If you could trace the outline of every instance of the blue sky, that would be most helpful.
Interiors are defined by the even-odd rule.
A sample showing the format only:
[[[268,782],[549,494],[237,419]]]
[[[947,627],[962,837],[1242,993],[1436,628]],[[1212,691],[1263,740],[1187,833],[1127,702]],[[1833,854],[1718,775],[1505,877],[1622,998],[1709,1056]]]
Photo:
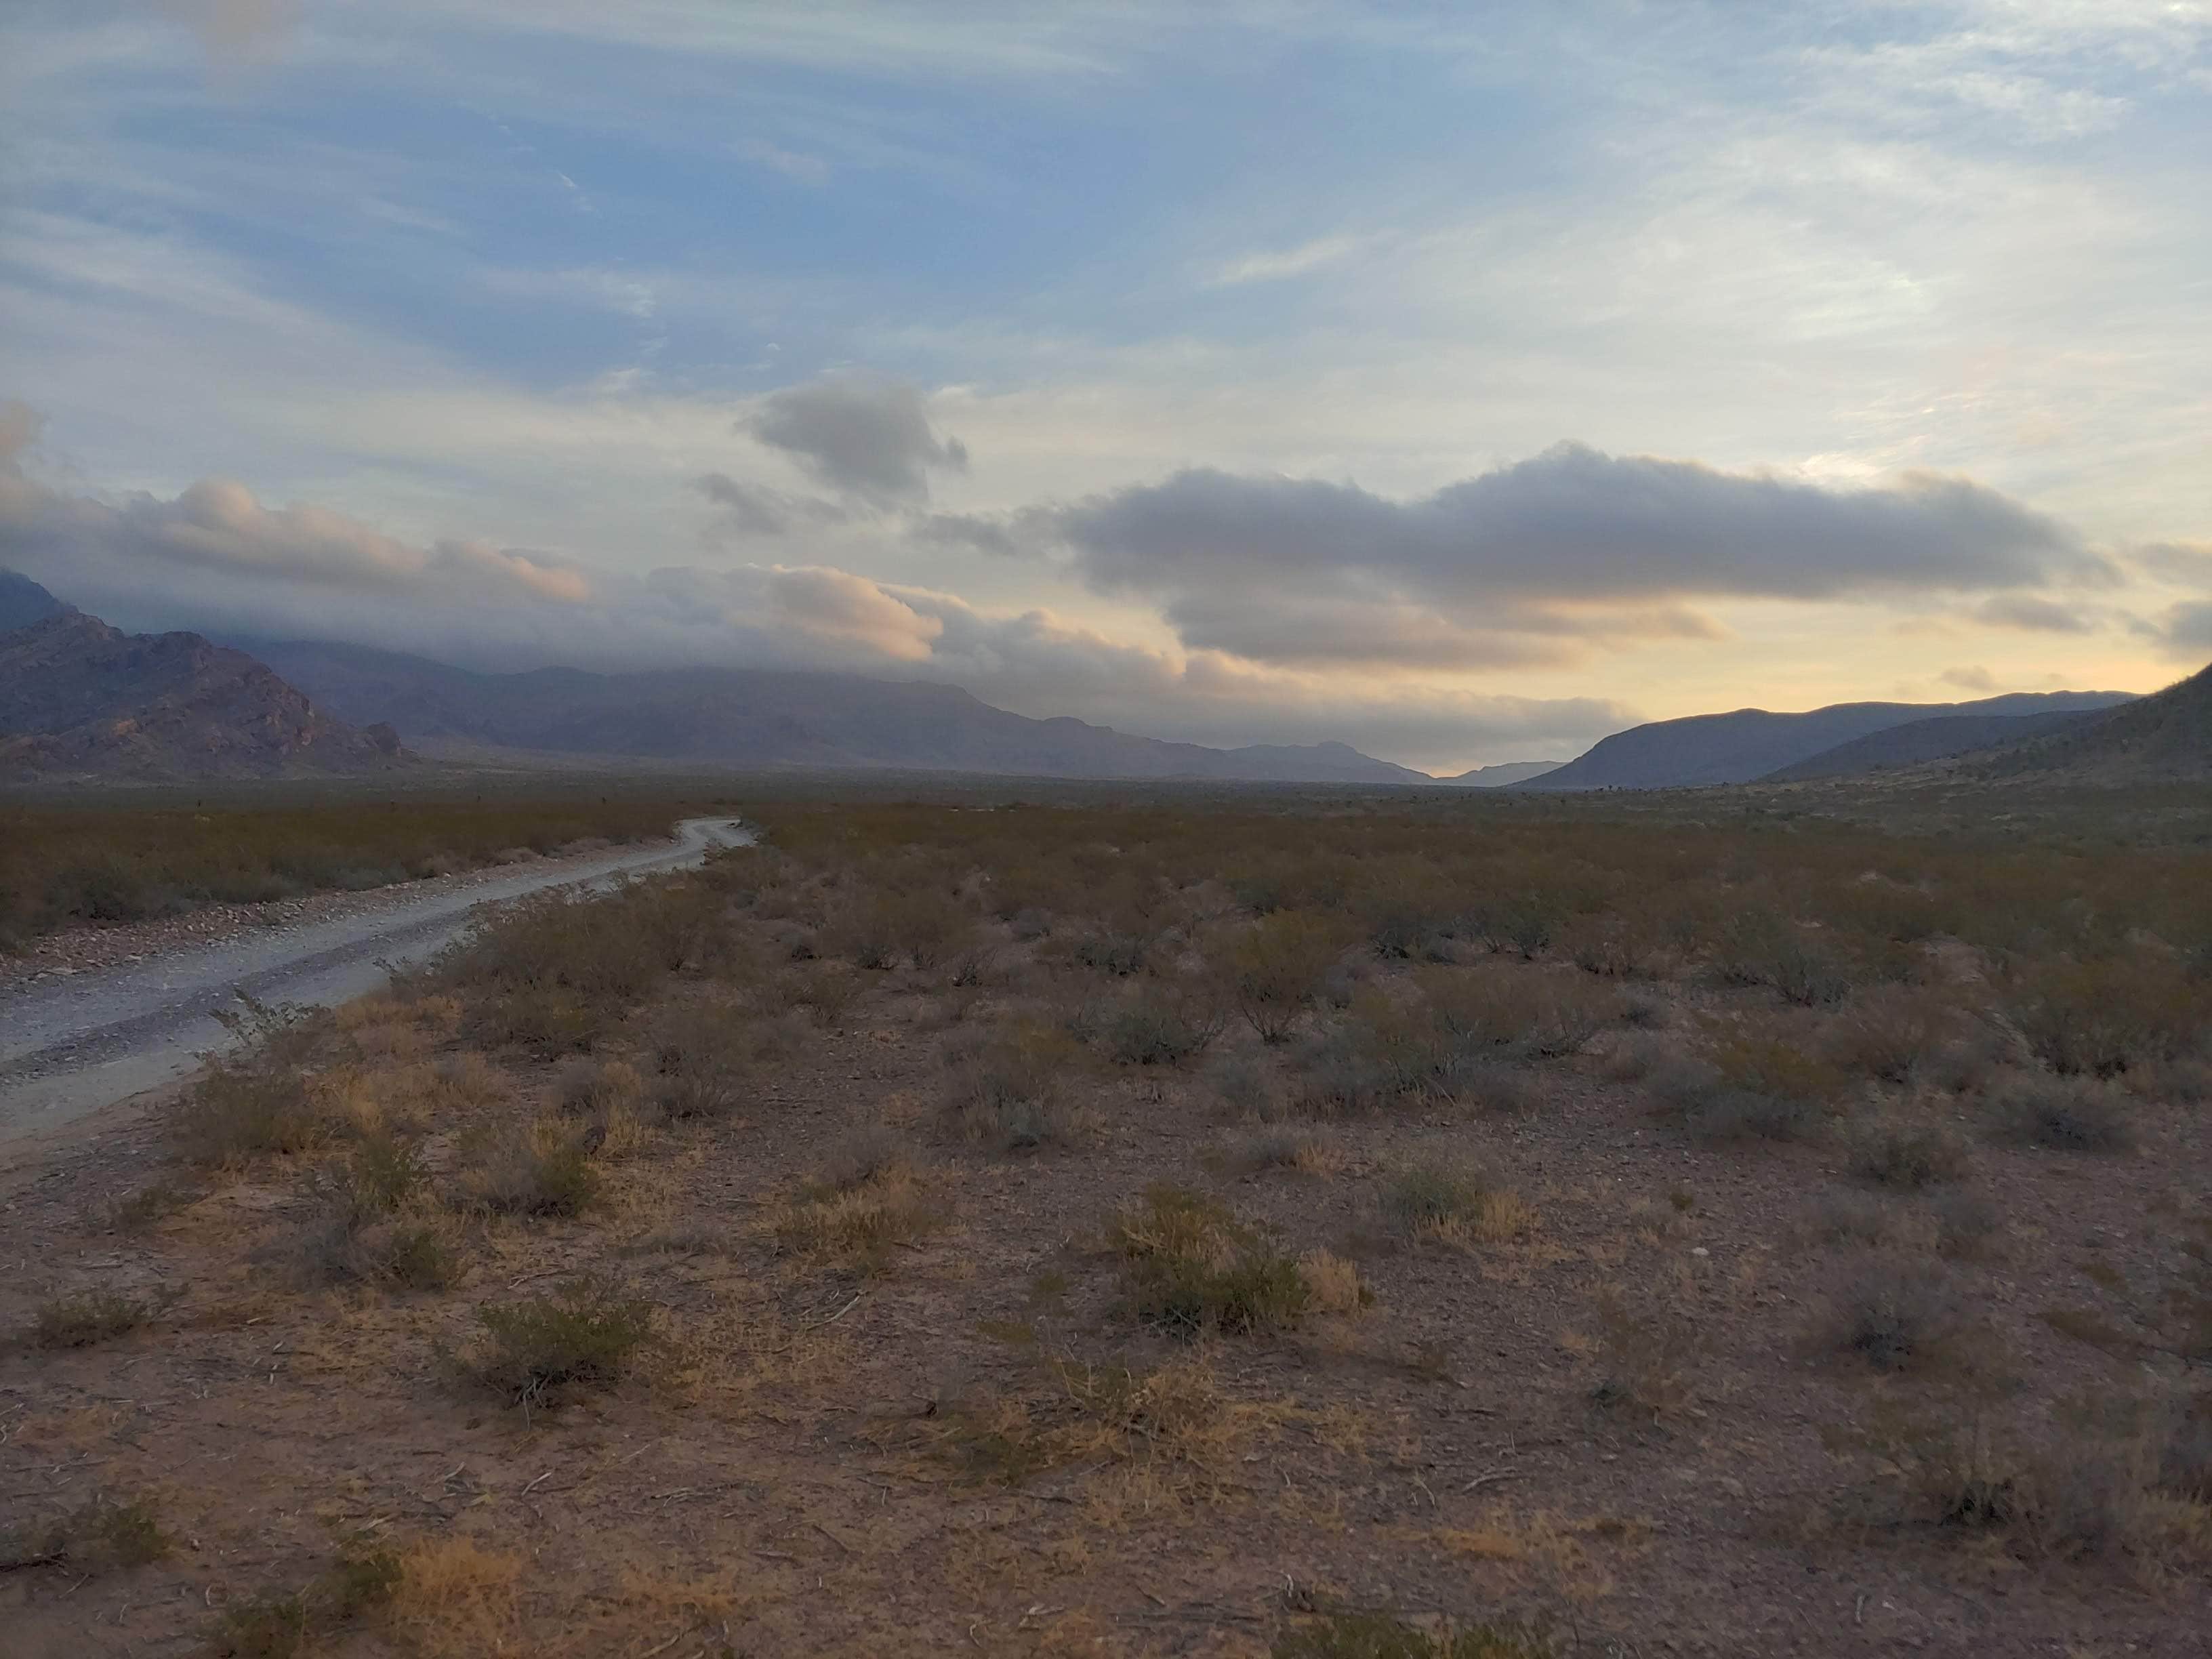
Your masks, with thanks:
[[[15,400],[0,483],[0,557],[125,625],[343,636],[486,663],[775,662],[954,680],[1005,706],[1214,742],[1335,738],[1434,769],[1576,750],[1626,720],[1718,708],[2092,685],[2146,690],[2212,656],[2212,9],[2197,0],[1960,0],[1932,4],[1155,5],[799,5],[566,0],[187,0],[134,7],[29,0],[0,24],[0,398]]]

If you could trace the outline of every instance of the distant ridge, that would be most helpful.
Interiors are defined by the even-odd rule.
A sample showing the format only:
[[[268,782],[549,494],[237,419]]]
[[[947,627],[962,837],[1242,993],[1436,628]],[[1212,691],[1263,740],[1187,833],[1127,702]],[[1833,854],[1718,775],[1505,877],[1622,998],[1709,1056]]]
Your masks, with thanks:
[[[2212,779],[2212,665],[2172,685],[2089,719],[1997,749],[1962,757],[1958,767],[1962,776],[2096,786],[2166,782],[2202,782]]]
[[[2013,694],[1956,704],[1871,702],[1838,704],[1796,714],[1751,709],[1649,723],[1606,738],[1577,759],[1520,787],[1544,790],[1707,787],[1753,781],[1879,732],[1942,716],[2009,716],[2104,709],[2130,701],[2130,694],[2112,692],[2059,692],[2045,694]]]
[[[1949,715],[1911,721],[1869,734],[1765,775],[1761,782],[1797,781],[1856,775],[1918,765],[2002,745],[2099,718],[2102,710],[2058,710],[2027,714]]]
[[[136,636],[59,603],[44,589],[12,573],[0,573],[0,782],[145,781],[383,771],[407,761],[390,729],[362,731],[328,716],[264,664],[189,632]]]
[[[1526,783],[1556,770],[1566,763],[1547,760],[1504,763],[1473,769],[1462,774],[1439,777],[1435,781],[1441,784],[1472,787],[1500,787]]]
[[[556,666],[518,673],[480,673],[404,653],[322,641],[252,641],[253,651],[328,708],[357,723],[387,722],[411,743],[479,757],[573,756],[739,768],[884,768],[1060,777],[1429,785],[1429,775],[1364,755],[1341,742],[1221,749],[1139,737],[1069,718],[1031,719],[994,708],[951,684],[890,682],[840,673],[698,667],[610,675]]]

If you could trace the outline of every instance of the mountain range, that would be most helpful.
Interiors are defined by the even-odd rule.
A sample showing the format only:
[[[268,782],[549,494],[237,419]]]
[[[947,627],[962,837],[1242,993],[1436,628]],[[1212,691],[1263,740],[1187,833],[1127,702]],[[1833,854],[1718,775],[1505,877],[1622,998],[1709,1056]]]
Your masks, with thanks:
[[[0,585],[0,781],[19,782],[80,778],[152,781],[387,770],[410,763],[390,727],[358,728],[327,715],[261,662],[191,633],[131,635],[56,601],[33,585],[18,579]]]
[[[2212,669],[2148,698],[2113,692],[2015,694],[1952,704],[1853,702],[1792,714],[1750,709],[1648,723],[1607,736],[1573,761],[1508,762],[1437,779],[1334,742],[1223,749],[1136,736],[1070,718],[1034,719],[992,707],[955,686],[825,672],[713,667],[605,674],[557,666],[509,674],[476,672],[401,653],[325,641],[237,640],[221,645],[193,633],[130,635],[69,606],[24,577],[0,569],[0,781],[256,776],[383,771],[435,759],[456,765],[673,766],[743,769],[864,768],[1105,779],[1437,786],[1549,791],[1794,783],[1940,766],[1965,777],[2064,777],[2089,782],[2203,777],[2212,765]]]
[[[1954,704],[1845,703],[1796,714],[1750,709],[1648,723],[1607,737],[1575,760],[1522,787],[1543,790],[1632,789],[1709,787],[1769,780],[1813,764],[1820,769],[1805,775],[1843,775],[1889,763],[1887,747],[1868,740],[1906,726],[1926,728],[1952,719],[1988,720],[2071,714],[2101,710],[2130,701],[2130,694],[2113,692],[2018,693]],[[1976,728],[1937,729],[1896,741],[1898,757],[1926,761],[1959,750],[1942,746],[1954,738],[1971,741]],[[1983,726],[1978,732],[1985,741],[2004,741],[2002,726]]]

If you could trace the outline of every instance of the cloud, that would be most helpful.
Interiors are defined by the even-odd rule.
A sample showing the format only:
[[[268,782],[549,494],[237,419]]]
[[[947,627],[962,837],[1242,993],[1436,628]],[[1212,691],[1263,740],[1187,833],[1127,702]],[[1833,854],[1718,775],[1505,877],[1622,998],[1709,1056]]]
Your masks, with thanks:
[[[212,58],[226,63],[252,62],[269,57],[283,44],[298,20],[298,0],[158,0],[161,10],[194,31]]]
[[[1057,541],[1082,579],[1101,594],[1139,596],[1158,603],[1184,644],[1280,664],[1381,663],[1474,667],[1571,659],[1586,647],[1654,638],[1717,638],[1723,630],[1686,602],[1723,599],[1836,599],[1906,592],[2021,588],[2057,577],[2109,580],[2112,568],[2063,526],[1967,479],[1915,472],[1884,487],[1845,489],[1561,444],[1535,457],[1401,502],[1347,483],[1194,469],[1008,522],[1007,528]]]
[[[316,505],[265,507],[245,484],[221,478],[200,479],[171,499],[136,492],[115,503],[55,489],[29,477],[19,459],[36,419],[15,404],[0,412],[0,562],[68,589],[84,608],[129,616],[170,599],[197,613],[256,612],[258,594],[279,601],[271,613],[294,616],[367,598],[425,607],[458,603],[579,606],[592,598],[592,585],[582,572],[546,555],[467,539],[442,539],[423,547],[405,543]]]
[[[1226,745],[1338,739],[1409,763],[1459,769],[1482,759],[1572,751],[1636,717],[1607,699],[1496,696],[1378,678],[1361,681],[1268,666],[1216,651],[1188,651],[1127,641],[1036,607],[995,612],[934,588],[895,584],[821,563],[664,567],[638,576],[579,569],[548,555],[453,538],[417,546],[313,504],[270,508],[235,481],[202,479],[170,499],[137,493],[111,502],[34,481],[16,460],[35,428],[35,416],[15,404],[0,411],[0,565],[20,568],[84,609],[131,629],[190,628],[222,638],[319,638],[415,652],[482,669],[510,670],[560,664],[611,671],[698,664],[827,670],[952,683],[993,703],[1036,716],[1074,715],[1142,733]],[[692,486],[727,510],[759,509],[755,487],[712,474]]]
[[[2189,601],[2171,605],[2155,621],[2144,624],[2140,630],[2154,641],[2160,653],[2168,657],[2199,661],[2212,655],[2212,601]]]
[[[1316,240],[1288,249],[1254,252],[1218,264],[1206,274],[1204,283],[1209,287],[1226,287],[1296,277],[1345,260],[1365,245],[1366,239],[1350,235],[1337,235]]]
[[[930,471],[965,471],[969,457],[957,438],[939,438],[931,426],[925,398],[912,385],[839,376],[774,392],[740,428],[761,443],[787,454],[812,477],[843,495],[879,508],[917,505],[927,501]]]
[[[1988,669],[1978,665],[1953,668],[1943,672],[1938,678],[1945,684],[1981,694],[1993,694],[1998,690],[1998,683]]]
[[[2212,542],[2188,542],[2169,541],[2142,544],[2131,550],[2134,562],[2144,570],[2163,580],[2182,585],[2212,586]]]
[[[689,486],[720,509],[704,533],[710,545],[733,540],[781,538],[800,527],[817,527],[842,522],[849,515],[835,502],[795,495],[732,477],[717,471],[689,480]]]
[[[1989,625],[2033,631],[2084,633],[2091,631],[2091,621],[2081,611],[2029,595],[2007,595],[1990,598],[1974,609],[1974,618]]]

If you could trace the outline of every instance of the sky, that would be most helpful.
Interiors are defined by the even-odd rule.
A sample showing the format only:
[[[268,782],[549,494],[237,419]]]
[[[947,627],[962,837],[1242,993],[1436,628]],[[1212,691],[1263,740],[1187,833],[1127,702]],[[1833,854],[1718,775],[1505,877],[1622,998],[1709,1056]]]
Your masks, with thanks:
[[[2000,0],[1332,4],[1324,0],[836,5],[833,0],[13,0],[0,21],[0,560],[123,627],[366,642],[486,668],[769,665],[955,682],[1000,707],[1208,743],[1341,741],[1425,770],[1571,755],[1626,724],[1718,709],[2074,688],[2148,691],[2212,659],[2212,0]]]

